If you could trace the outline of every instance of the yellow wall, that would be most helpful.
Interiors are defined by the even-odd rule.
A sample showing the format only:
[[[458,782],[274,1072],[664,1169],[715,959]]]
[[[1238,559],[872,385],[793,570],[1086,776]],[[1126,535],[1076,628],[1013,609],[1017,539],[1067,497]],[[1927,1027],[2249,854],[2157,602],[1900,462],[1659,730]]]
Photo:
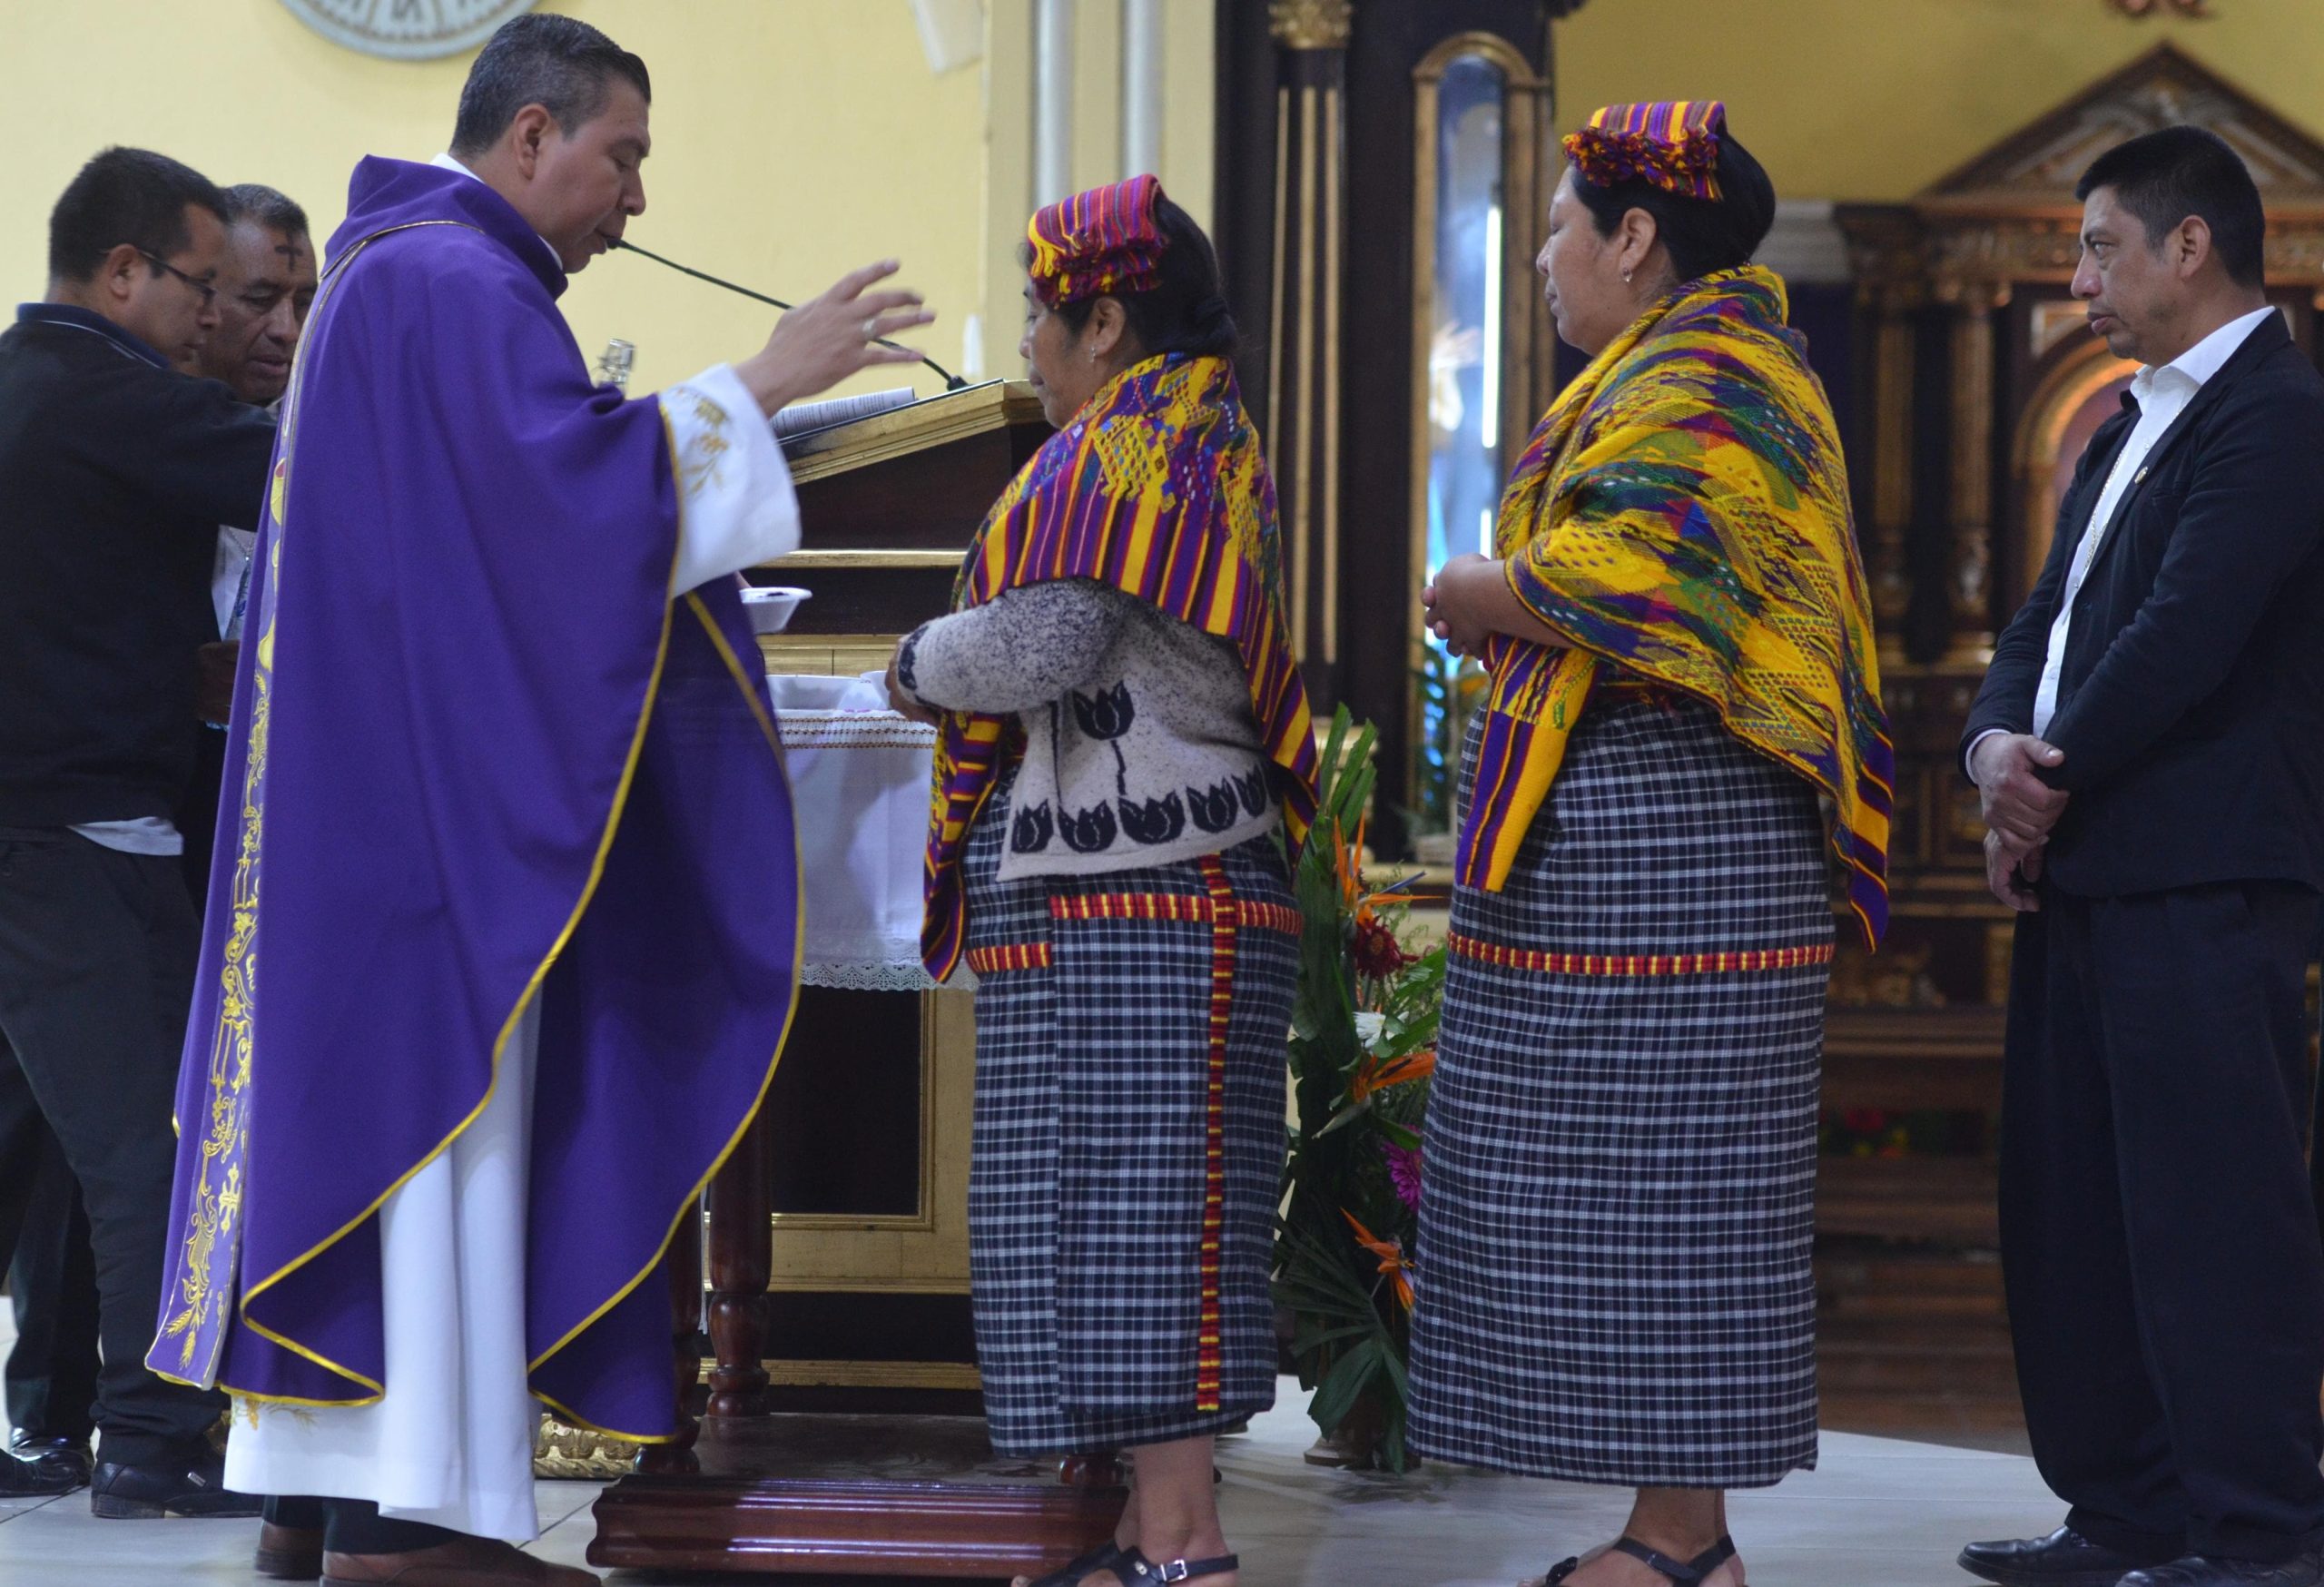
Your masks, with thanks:
[[[1005,276],[1008,300],[1017,293],[1009,250],[1024,222],[1021,211],[1001,223],[990,211],[996,188],[1021,205],[1029,158],[1029,15],[1022,0],[990,0],[987,61],[937,76],[930,72],[906,0],[558,0],[645,58],[655,80],[655,151],[645,168],[649,210],[629,232],[641,245],[781,297],[810,294],[852,266],[893,254],[940,316],[923,344],[940,363],[960,368],[964,328]],[[341,218],[348,172],[367,152],[425,160],[444,149],[468,55],[425,63],[378,61],[310,33],[276,0],[0,0],[0,51],[10,89],[0,96],[0,211],[17,218],[0,236],[0,302],[38,297],[44,282],[45,214],[84,158],[110,142],[145,145],[182,158],[222,182],[264,181],[300,201],[324,237]],[[593,357],[612,336],[638,345],[633,391],[649,389],[761,344],[774,312],[643,261],[616,255],[594,261],[562,301],[582,347]],[[1172,0],[1173,68],[1198,35],[1200,56],[1169,81],[1168,167],[1199,172],[1206,212],[1210,158],[1208,0]],[[987,373],[1014,373],[1016,322],[984,315]],[[855,387],[901,383],[901,371],[886,371]]]
[[[1033,0],[987,0],[989,93],[996,112],[991,120],[985,202],[989,268],[982,301],[987,376],[1013,373],[1019,366],[1015,349],[1022,321],[1022,275],[1018,255],[1032,204],[1031,126]],[[1216,138],[1214,98],[1215,14],[1212,0],[1167,0],[1164,15],[1164,118],[1160,177],[1167,192],[1206,228],[1211,223]],[[1118,0],[1076,0],[1072,174],[1076,186],[1093,186],[1136,174],[1121,168]]]
[[[1674,98],[1725,98],[1736,132],[1766,163],[1784,197],[1887,201],[1913,193],[2166,37],[2306,130],[2324,135],[2324,6],[2316,0],[2216,0],[2214,18],[2124,17],[2098,0],[1594,0],[1557,27],[1559,122],[1569,129],[1600,104]]]
[[[988,0],[986,59],[938,77],[928,69],[906,0],[556,0],[645,56],[655,74],[656,151],[647,168],[650,209],[632,233],[642,244],[783,296],[812,291],[856,262],[895,253],[941,317],[924,342],[940,361],[959,367],[968,318],[979,317],[985,372],[1013,372],[1019,281],[1014,254],[1029,198],[1032,0]],[[2324,5],[2318,0],[2217,0],[2217,19],[2124,19],[2093,0],[1594,0],[1558,27],[1560,120],[1569,127],[1596,104],[1639,98],[1722,96],[1787,197],[1874,200],[1906,196],[2161,39],[2169,37],[2300,124],[2324,135]],[[326,234],[340,215],[348,170],[367,151],[426,159],[443,147],[467,60],[378,62],[314,35],[274,0],[0,0],[0,53],[11,90],[0,98],[0,207],[17,220],[0,235],[0,294],[40,293],[47,208],[78,163],[106,142],[145,143],[184,158],[222,182],[264,180],[300,199]],[[639,346],[635,389],[647,389],[757,346],[772,313],[638,259],[610,257],[579,276],[565,303],[586,351],[617,335]],[[1199,220],[1211,215],[1213,0],[1167,0],[1164,183]],[[1088,183],[1119,176],[1114,0],[1078,0],[1074,175]]]

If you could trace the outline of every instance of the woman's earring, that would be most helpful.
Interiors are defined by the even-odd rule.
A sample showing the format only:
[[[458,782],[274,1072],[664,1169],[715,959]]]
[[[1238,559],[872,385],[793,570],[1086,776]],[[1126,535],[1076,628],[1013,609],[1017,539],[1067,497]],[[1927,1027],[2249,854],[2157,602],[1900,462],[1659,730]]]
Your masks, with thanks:
[[[1622,275],[1622,279],[1625,284],[1630,283],[1632,280],[1632,271],[1625,271]]]

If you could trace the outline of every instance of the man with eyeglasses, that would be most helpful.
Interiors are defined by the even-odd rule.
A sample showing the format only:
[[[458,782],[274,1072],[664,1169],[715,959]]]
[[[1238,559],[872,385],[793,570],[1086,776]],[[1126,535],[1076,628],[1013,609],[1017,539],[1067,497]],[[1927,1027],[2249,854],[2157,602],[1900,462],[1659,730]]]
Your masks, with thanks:
[[[87,1482],[97,1359],[97,1297],[86,1222],[74,1179],[54,1148],[36,1170],[7,1284],[20,1327],[5,1367],[8,1415],[15,1427],[9,1450],[34,1467],[46,1485]],[[229,188],[226,241],[214,282],[218,323],[201,344],[186,372],[222,381],[243,402],[271,410],[285,388],[300,329],[318,288],[317,261],[305,212],[276,189],[251,182]],[[217,638],[199,647],[197,712],[203,724],[194,776],[174,820],[184,839],[182,866],[198,914],[204,902],[224,761],[226,719],[251,575],[251,531],[225,525],[219,527],[212,588]]]
[[[73,179],[51,215],[48,290],[0,339],[0,1161],[34,1161],[44,1121],[84,1199],[95,1257],[103,1359],[94,1419],[101,1435],[91,1506],[101,1518],[257,1514],[257,1500],[228,1491],[207,1436],[224,1398],[161,1378],[143,1365],[168,1252],[174,1086],[199,936],[178,858],[184,843],[173,821],[193,769],[197,740],[195,650],[217,633],[208,595],[219,524],[256,527],[274,434],[271,418],[217,384],[177,373],[216,329],[226,199],[206,178],[164,155],[120,147],[99,153]],[[0,1178],[0,1252],[14,1245],[31,1173]],[[46,1491],[41,1471],[0,1462],[0,1492]]]

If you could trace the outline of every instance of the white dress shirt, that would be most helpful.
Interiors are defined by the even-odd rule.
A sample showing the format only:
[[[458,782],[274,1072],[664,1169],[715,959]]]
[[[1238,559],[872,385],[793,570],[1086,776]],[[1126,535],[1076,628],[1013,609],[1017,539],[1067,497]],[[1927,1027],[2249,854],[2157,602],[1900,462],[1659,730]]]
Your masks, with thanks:
[[[2089,520],[2089,527],[2074,549],[2048,637],[2045,660],[2033,707],[2031,731],[2037,737],[2045,734],[2055,714],[2060,680],[2076,600],[2123,498],[2144,476],[2147,458],[2200,391],[2275,309],[2263,307],[2222,325],[2166,366],[2142,367],[2133,375],[2130,391],[2140,415],[2116,457]],[[1989,729],[1971,744],[1968,760],[1972,766],[1976,747],[2001,729]]]

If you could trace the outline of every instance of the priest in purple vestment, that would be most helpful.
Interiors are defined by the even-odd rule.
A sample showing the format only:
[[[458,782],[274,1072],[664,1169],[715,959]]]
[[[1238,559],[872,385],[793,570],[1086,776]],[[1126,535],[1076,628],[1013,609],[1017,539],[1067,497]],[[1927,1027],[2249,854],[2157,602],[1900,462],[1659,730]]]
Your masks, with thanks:
[[[592,381],[555,300],[643,207],[650,86],[643,63],[579,21],[533,14],[504,26],[470,71],[449,153],[427,165],[372,157],[358,165],[284,403],[240,672],[202,965],[178,1101],[181,1137],[170,1271],[152,1366],[236,1397],[226,1480],[244,1492],[323,1496],[329,1537],[282,1526],[265,1535],[261,1568],[349,1582],[580,1582],[512,1548],[537,1534],[530,1454],[538,1404],[577,1424],[651,1440],[674,1431],[665,1252],[763,1099],[794,1003],[800,892],[789,794],[760,661],[733,575],[797,546],[797,508],[767,415],[866,366],[915,357],[872,341],[928,320],[912,294],[869,290],[892,265],[862,270],[782,320],[761,352],[637,401]]]

